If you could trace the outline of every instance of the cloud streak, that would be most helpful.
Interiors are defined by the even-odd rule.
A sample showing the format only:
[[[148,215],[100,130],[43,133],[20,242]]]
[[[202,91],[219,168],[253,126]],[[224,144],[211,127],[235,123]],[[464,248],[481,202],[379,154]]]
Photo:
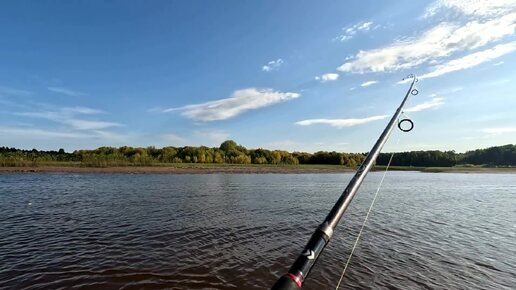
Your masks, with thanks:
[[[98,121],[83,120],[77,119],[66,119],[62,122],[69,125],[75,129],[80,130],[98,130],[110,128],[114,127],[118,127],[122,126],[121,124],[112,122]]]
[[[208,140],[212,142],[212,144],[217,144],[217,145],[223,142],[224,141],[229,139],[230,135],[228,132],[221,130],[200,130],[194,132],[198,137],[202,138],[203,142],[207,142],[204,140]]]
[[[473,20],[464,24],[452,23],[442,23],[424,32],[418,37],[408,38],[394,42],[386,47],[358,52],[350,61],[343,64],[337,68],[340,71],[352,73],[379,72],[392,72],[400,70],[413,68],[422,64],[435,62],[456,52],[475,49],[513,34],[516,29],[516,14],[515,12],[485,21]]]
[[[4,86],[0,86],[0,94],[2,94],[14,96],[24,97],[32,95],[32,93],[31,91],[18,89],[13,88]]]
[[[417,112],[433,108],[437,108],[444,104],[444,98],[440,97],[435,97],[429,101],[421,103],[412,107],[405,109],[404,108],[404,112]]]
[[[98,130],[105,129],[113,127],[119,127],[124,125],[118,123],[94,120],[85,120],[77,117],[77,115],[90,115],[103,113],[102,111],[90,108],[84,107],[66,107],[56,111],[28,112],[15,113],[16,115],[21,116],[29,117],[46,119],[54,122],[64,124],[69,126],[77,130]]]
[[[29,128],[17,127],[0,127],[0,132],[6,134],[23,137],[40,138],[79,138],[83,139],[90,138],[94,137],[94,135],[90,134],[70,132],[62,132],[47,130]]]
[[[183,146],[187,144],[188,142],[188,140],[187,139],[172,133],[165,133],[167,134],[163,134],[160,136],[162,140],[168,144],[178,146]]]
[[[330,81],[334,81],[338,79],[339,78],[339,74],[335,73],[328,73],[320,76],[316,76],[315,79],[318,80],[319,80],[324,83],[325,82]]]
[[[197,104],[187,105],[182,107],[165,109],[161,112],[166,112],[181,111],[181,115],[193,120],[206,122],[222,120],[232,118],[247,111],[261,108],[298,98],[301,94],[290,92],[284,92],[274,91],[271,89],[266,89],[246,88],[248,89],[237,90],[228,98]]]
[[[85,94],[75,91],[66,88],[60,87],[48,87],[47,89],[50,91],[61,94],[73,97],[77,97],[82,96]]]
[[[340,35],[334,38],[334,40],[337,40],[343,42],[349,40],[355,36],[358,32],[365,31],[369,31],[372,27],[373,22],[371,21],[369,22],[360,22],[354,25],[345,27],[341,30],[344,32]]]
[[[329,125],[335,127],[339,128],[350,127],[384,119],[390,115],[381,115],[379,116],[374,116],[365,118],[349,119],[310,119],[299,121],[295,123],[296,125],[307,126],[319,124]]]
[[[448,73],[462,70],[471,68],[486,62],[491,61],[504,55],[516,51],[516,41],[514,41],[509,43],[497,45],[492,48],[470,54],[460,58],[452,60],[444,64],[434,67],[434,71],[419,76],[419,79],[434,78]]]
[[[427,7],[423,16],[425,18],[433,17],[434,16],[441,12],[449,13],[450,11],[468,16],[491,17],[505,14],[516,9],[516,0],[443,0],[439,0],[434,2]]]
[[[364,87],[370,86],[377,83],[378,83],[378,81],[368,81],[363,83],[359,86]]]
[[[269,72],[274,70],[278,70],[284,62],[280,57],[279,59],[270,61],[265,65],[262,66],[262,71]]]
[[[496,135],[507,134],[516,133],[516,127],[502,127],[500,128],[487,128],[482,130],[482,132],[489,134]]]

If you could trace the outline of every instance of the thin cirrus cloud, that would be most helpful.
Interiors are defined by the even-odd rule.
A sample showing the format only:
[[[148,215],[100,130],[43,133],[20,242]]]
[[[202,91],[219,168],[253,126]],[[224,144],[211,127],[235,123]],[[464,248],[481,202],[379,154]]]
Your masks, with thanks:
[[[198,130],[193,133],[198,137],[201,138],[203,142],[209,142],[209,143],[218,145],[220,144],[224,141],[229,139],[230,135],[229,133],[223,130],[215,130],[211,129],[213,130]]]
[[[58,110],[52,111],[31,112],[27,112],[15,113],[15,115],[27,117],[38,118],[46,119],[54,122],[70,126],[72,129],[81,130],[98,130],[110,128],[124,126],[118,123],[95,120],[87,120],[76,117],[79,115],[92,115],[99,114],[103,113],[103,111],[90,108],[86,107],[66,107]]]
[[[172,144],[178,146],[182,146],[187,144],[188,142],[188,140],[187,139],[172,133],[165,133],[160,136],[162,140],[169,144]]]
[[[270,61],[265,65],[262,66],[262,71],[269,72],[274,70],[278,70],[284,62],[283,59],[279,58],[280,59]]]
[[[83,120],[77,119],[66,119],[68,120],[63,120],[63,123],[67,124],[78,130],[98,130],[115,127],[119,127],[123,125],[121,124],[112,122],[98,121]]]
[[[482,130],[482,132],[493,135],[509,134],[516,133],[516,127],[502,127],[498,128],[487,128]]]
[[[320,76],[316,76],[315,79],[316,80],[318,80],[322,82],[334,81],[338,79],[339,78],[339,74],[335,73],[328,73]]]
[[[89,134],[73,132],[63,132],[48,130],[36,129],[32,128],[14,127],[0,127],[0,132],[2,133],[12,135],[10,136],[26,137],[30,136],[32,138],[73,138],[71,139],[79,138],[83,139],[95,137],[93,135]]]
[[[78,114],[92,115],[96,114],[100,114],[104,113],[104,111],[87,107],[75,106],[77,107],[66,107],[61,109],[61,111],[65,113]]]
[[[418,37],[407,38],[393,43],[385,47],[376,49],[360,51],[349,61],[336,68],[340,71],[354,73],[377,72],[391,72],[405,69],[409,69],[427,63],[432,63],[457,52],[475,49],[513,34],[516,28],[516,13],[511,13],[488,20],[472,20],[464,24],[446,22],[439,24],[424,32]]]
[[[424,102],[409,108],[405,109],[404,108],[404,112],[417,112],[433,108],[437,108],[443,105],[444,103],[444,98],[440,97],[435,97],[428,101]]]
[[[80,92],[74,91],[66,88],[60,87],[48,87],[47,89],[50,91],[68,96],[75,97],[83,96],[84,94]]]
[[[381,115],[379,116],[375,116],[364,118],[339,119],[310,119],[299,121],[294,124],[298,125],[305,126],[315,125],[319,124],[328,125],[339,128],[350,127],[384,119],[390,115]]]
[[[197,130],[193,132],[193,135],[191,135],[187,138],[171,133],[167,133],[160,135],[161,142],[166,142],[167,146],[186,146],[193,143],[198,142],[205,145],[212,146],[210,145],[216,146],[220,145],[224,141],[229,139],[230,134],[223,130],[211,129],[209,130]]]
[[[516,4],[516,0],[485,0],[481,1],[477,0],[438,0],[429,5],[425,10],[423,17],[426,18],[432,17],[440,13],[457,12],[469,16],[478,16],[482,17],[491,16],[496,16],[505,14],[515,10]]]
[[[452,72],[471,68],[486,62],[491,61],[504,55],[516,51],[516,41],[497,45],[492,48],[470,54],[460,58],[452,60],[444,64],[436,66],[433,71],[419,76],[419,79],[431,78],[436,77]]]
[[[99,130],[84,131],[62,130],[58,131],[50,129],[19,127],[4,127],[0,126],[0,131],[8,140],[13,138],[16,140],[26,139],[39,140],[60,140],[64,139],[73,140],[78,140],[86,142],[93,140],[101,141],[103,145],[106,142],[113,144],[126,145],[128,140],[129,136],[117,134],[111,132]],[[58,146],[64,145],[61,142]]]
[[[177,108],[170,108],[161,111],[167,113],[165,112],[181,111],[181,115],[193,120],[207,122],[229,119],[250,110],[258,109],[282,102],[288,101],[299,97],[300,93],[272,91],[272,89],[268,89],[246,88],[248,89],[237,90],[228,98],[198,104],[188,105]]]
[[[349,40],[355,36],[358,32],[363,31],[369,31],[372,27],[373,21],[368,21],[370,22],[360,22],[356,24],[342,28],[343,33],[340,35],[334,38],[334,40],[337,40],[343,42]]]
[[[0,86],[0,95],[9,95],[13,96],[24,97],[32,95],[32,93],[31,91],[14,88],[4,86]]]
[[[363,87],[367,87],[370,86],[374,84],[376,84],[379,82],[377,81],[368,81],[363,83],[359,86]]]

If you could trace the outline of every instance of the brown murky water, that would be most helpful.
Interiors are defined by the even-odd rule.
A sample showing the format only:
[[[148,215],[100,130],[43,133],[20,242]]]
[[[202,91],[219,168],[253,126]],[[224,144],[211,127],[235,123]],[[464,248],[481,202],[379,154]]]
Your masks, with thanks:
[[[352,174],[218,174],[202,175],[56,174],[12,174],[0,174],[0,289],[268,289],[289,267],[315,228],[325,216]],[[387,177],[376,206],[357,249],[341,289],[516,289],[516,175],[490,174],[440,174],[405,172],[391,172]],[[337,229],[334,237],[306,282],[304,289],[334,289],[381,174],[372,172]]]

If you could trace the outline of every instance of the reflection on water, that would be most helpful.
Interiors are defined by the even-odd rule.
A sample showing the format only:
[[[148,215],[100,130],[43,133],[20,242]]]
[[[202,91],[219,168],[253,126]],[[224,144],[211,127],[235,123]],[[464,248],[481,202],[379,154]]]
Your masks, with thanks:
[[[267,289],[288,269],[317,225],[321,222],[350,178],[351,174],[222,174],[200,175],[50,174],[0,174],[0,289]],[[488,174],[444,174],[391,172],[387,177],[341,289],[512,289],[516,283],[516,175]],[[334,289],[381,174],[371,173],[337,229],[333,239],[319,260],[303,289]]]

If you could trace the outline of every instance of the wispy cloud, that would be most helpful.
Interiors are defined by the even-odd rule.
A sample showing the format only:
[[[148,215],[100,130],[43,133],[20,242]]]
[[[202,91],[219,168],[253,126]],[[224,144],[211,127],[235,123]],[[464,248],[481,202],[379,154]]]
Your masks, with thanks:
[[[471,68],[486,62],[491,61],[504,55],[512,52],[516,50],[516,41],[514,41],[509,43],[497,45],[492,48],[470,54],[460,58],[452,60],[444,64],[436,66],[432,72],[419,76],[419,79],[431,78],[440,76],[448,73]]]
[[[111,122],[102,121],[94,120],[85,120],[77,117],[77,115],[86,115],[99,114],[103,111],[85,107],[65,107],[55,111],[26,112],[15,113],[15,115],[29,117],[46,119],[55,122],[63,124],[70,126],[74,129],[79,130],[99,130],[113,127],[117,127],[122,126],[122,124]]]
[[[504,64],[504,61],[500,61],[498,62],[493,64],[493,66],[498,66]]]
[[[49,147],[53,149],[61,147],[67,148],[71,144],[75,144],[73,147],[77,149],[83,149],[94,141],[98,146],[116,146],[127,145],[129,140],[136,143],[138,139],[130,135],[123,135],[101,130],[82,131],[64,130],[58,130],[37,128],[19,127],[4,127],[0,126],[0,134],[7,140],[11,140],[15,142],[14,144],[19,144],[20,140],[28,140],[29,143],[35,142],[31,147],[41,148],[42,144],[55,144]],[[66,139],[66,144],[58,141]]]
[[[321,82],[334,81],[338,79],[339,78],[339,74],[335,73],[328,73],[320,76],[316,76],[315,78],[316,80],[320,80]]]
[[[433,108],[437,108],[444,104],[444,98],[440,97],[435,97],[428,101],[424,102],[409,108],[405,109],[404,112],[417,112]]]
[[[363,83],[359,86],[364,87],[370,86],[377,83],[378,83],[378,81],[368,81]]]
[[[163,112],[182,111],[181,114],[186,117],[193,120],[206,122],[229,119],[247,111],[265,107],[282,102],[298,98],[301,94],[290,92],[284,92],[274,91],[271,89],[263,89],[249,88],[247,89],[237,90],[228,98],[208,102],[197,104],[189,105],[177,108],[171,108],[163,110]]]
[[[266,143],[263,147],[272,149],[273,150],[284,150],[291,151],[289,150],[295,151],[298,149],[292,149],[294,148],[298,148],[300,144],[300,143],[290,140],[277,140],[279,141],[274,141]]]
[[[18,89],[5,86],[0,86],[0,94],[24,97],[32,95],[32,93],[31,91]]]
[[[84,114],[88,115],[105,113],[104,112],[104,111],[96,109],[86,107],[82,107],[78,106],[79,107],[65,107],[61,109],[62,112],[71,113]]]
[[[357,33],[357,32],[364,31],[368,31],[373,28],[372,27],[373,22],[372,21],[368,22],[360,22],[356,24],[342,28],[342,34],[334,38],[334,40],[337,40],[343,42],[348,40],[354,37]]]
[[[172,133],[165,133],[167,134],[163,134],[160,136],[162,140],[168,144],[170,144],[167,146],[184,146],[189,143],[187,139]]]
[[[469,16],[481,16],[481,17],[502,15],[512,11],[516,10],[516,0],[438,0],[429,5],[426,9],[423,17],[427,18],[432,17],[440,13],[457,13]]]
[[[460,23],[442,23],[422,33],[421,36],[403,39],[395,42],[386,47],[358,52],[352,60],[341,65],[338,70],[345,72],[357,73],[372,72],[391,72],[415,67],[427,63],[433,63],[445,57],[449,56],[453,53],[478,48],[490,43],[501,39],[506,36],[514,34],[516,27],[516,13],[512,13],[489,20],[483,21],[475,19],[464,24]]]
[[[211,129],[213,130],[199,130],[194,132],[196,136],[200,137],[202,139],[201,142],[203,144],[211,143],[213,145],[218,145],[222,143],[224,141],[229,139],[230,135],[229,133],[223,130],[215,130]]]
[[[451,94],[462,91],[465,88],[458,86],[457,87],[453,87],[445,89],[442,89],[444,90],[438,92],[437,94],[431,95],[431,97],[435,97],[437,95],[446,95]]]
[[[71,90],[66,88],[60,87],[48,87],[47,89],[50,91],[61,94],[73,97],[77,97],[82,96],[85,94],[83,93]]]
[[[77,119],[63,119],[62,122],[71,126],[75,129],[80,130],[98,130],[110,128],[115,127],[119,127],[123,125],[121,124],[112,122],[98,121],[83,120]]]
[[[500,127],[498,128],[487,128],[482,130],[482,132],[489,134],[495,135],[508,134],[516,133],[516,127]]]
[[[284,62],[280,57],[279,59],[270,61],[265,65],[262,66],[262,71],[268,72],[279,69]]]
[[[91,134],[72,132],[63,132],[48,130],[36,129],[32,128],[20,127],[0,127],[0,133],[7,134],[17,136],[25,137],[38,138],[83,138],[83,139],[87,138],[91,138],[94,136]]]
[[[318,124],[323,124],[328,125],[339,128],[349,127],[364,124],[375,121],[384,119],[388,117],[388,115],[382,115],[380,116],[374,116],[365,118],[351,119],[311,119],[299,121],[294,124],[298,124],[296,125],[306,126]]]

